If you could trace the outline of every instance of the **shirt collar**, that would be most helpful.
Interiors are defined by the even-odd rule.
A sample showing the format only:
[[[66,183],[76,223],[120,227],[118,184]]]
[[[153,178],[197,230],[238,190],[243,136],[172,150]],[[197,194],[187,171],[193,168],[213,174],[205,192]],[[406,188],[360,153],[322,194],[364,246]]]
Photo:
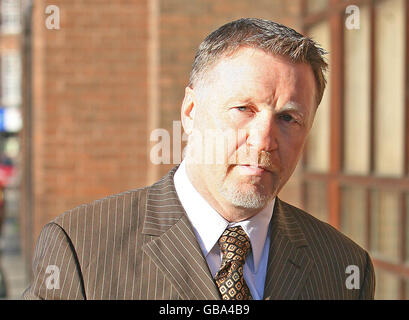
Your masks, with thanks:
[[[230,223],[226,220],[212,207],[208,203],[195,188],[190,181],[187,175],[186,170],[185,161],[182,161],[174,176],[175,189],[182,204],[192,225],[205,258],[216,244],[225,229],[229,226],[233,226],[240,225],[248,235],[252,246],[252,253],[255,271],[257,271],[262,254],[268,231],[269,224],[272,215],[275,202],[275,198],[266,205],[260,212],[249,219],[236,223]]]

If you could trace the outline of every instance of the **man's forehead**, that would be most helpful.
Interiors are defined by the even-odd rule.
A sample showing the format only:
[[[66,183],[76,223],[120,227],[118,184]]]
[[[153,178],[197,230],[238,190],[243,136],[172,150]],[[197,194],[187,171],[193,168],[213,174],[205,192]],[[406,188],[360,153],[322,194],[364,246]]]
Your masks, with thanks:
[[[254,48],[242,47],[233,53],[228,55],[224,55],[215,61],[213,65],[208,68],[205,75],[214,81],[223,80],[225,77],[231,81],[238,80],[242,80],[244,74],[246,77],[251,75],[253,79],[257,80],[257,77],[269,75],[273,77],[278,73],[286,73],[288,77],[298,73],[303,74],[307,68],[312,69],[307,63],[290,61],[290,58],[284,56],[272,54],[260,49]]]
[[[298,96],[297,90],[301,87],[310,86],[309,95],[315,90],[314,85],[315,85],[314,78],[311,66],[306,63],[296,62],[292,62],[289,58],[268,53],[261,49],[242,47],[233,54],[222,57],[217,61],[207,73],[204,80],[204,87],[213,90],[217,87],[218,89],[222,88],[222,92],[226,97],[230,94],[234,95],[236,99],[240,99],[259,98],[264,100],[272,98],[276,92],[285,92],[291,95]]]

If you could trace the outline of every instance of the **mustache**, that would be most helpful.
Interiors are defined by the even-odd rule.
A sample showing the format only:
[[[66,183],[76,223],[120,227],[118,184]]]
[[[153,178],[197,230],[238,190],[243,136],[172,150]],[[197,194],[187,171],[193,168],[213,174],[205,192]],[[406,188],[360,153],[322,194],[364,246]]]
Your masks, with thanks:
[[[267,151],[262,150],[258,152],[252,151],[248,151],[244,153],[237,153],[233,156],[232,161],[233,162],[229,161],[229,164],[238,165],[247,165],[262,168],[273,173],[275,173],[281,169],[277,163],[276,158],[272,153]]]

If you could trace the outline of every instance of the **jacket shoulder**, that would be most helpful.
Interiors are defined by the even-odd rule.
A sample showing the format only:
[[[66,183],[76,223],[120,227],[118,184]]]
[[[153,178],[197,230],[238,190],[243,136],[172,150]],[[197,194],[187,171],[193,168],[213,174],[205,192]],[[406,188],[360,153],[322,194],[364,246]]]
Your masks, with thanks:
[[[125,221],[134,219],[138,220],[144,217],[145,211],[140,209],[145,206],[147,194],[149,187],[143,187],[107,196],[103,198],[95,200],[89,203],[80,205],[63,213],[50,222],[60,226],[70,238],[76,234],[81,233],[91,232],[98,228],[100,232],[108,224],[114,224],[121,220]]]
[[[301,230],[307,244],[307,251],[315,266],[311,274],[310,279],[318,285],[327,284],[326,290],[323,289],[317,297],[326,298],[369,299],[373,299],[375,287],[375,276],[373,264],[367,251],[353,240],[329,224],[314,217],[310,214],[300,209],[286,203],[283,203],[285,210],[295,223]],[[347,286],[347,278],[353,272],[359,281],[359,285],[353,288],[361,290],[351,290],[351,286]]]
[[[302,230],[308,242],[318,249],[320,248],[335,251],[349,251],[351,253],[357,254],[361,256],[366,256],[367,252],[360,245],[343,233],[328,223],[318,219],[307,212],[301,209],[282,201],[283,204],[295,219]],[[337,252],[340,254],[345,252]]]

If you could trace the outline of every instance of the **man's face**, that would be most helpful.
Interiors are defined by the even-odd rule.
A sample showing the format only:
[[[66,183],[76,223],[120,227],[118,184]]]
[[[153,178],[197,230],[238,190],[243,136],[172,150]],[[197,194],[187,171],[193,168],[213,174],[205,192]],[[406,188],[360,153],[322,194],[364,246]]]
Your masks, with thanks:
[[[316,90],[312,68],[306,63],[293,63],[287,58],[268,54],[258,49],[242,48],[232,56],[220,59],[209,71],[202,82],[192,90],[188,88],[182,108],[182,122],[189,136],[187,163],[196,188],[207,197],[225,207],[230,205],[235,207],[260,210],[274,197],[287,181],[295,169],[307,136],[312,124],[316,108],[315,100]],[[209,156],[209,146],[214,147],[215,156]]]

